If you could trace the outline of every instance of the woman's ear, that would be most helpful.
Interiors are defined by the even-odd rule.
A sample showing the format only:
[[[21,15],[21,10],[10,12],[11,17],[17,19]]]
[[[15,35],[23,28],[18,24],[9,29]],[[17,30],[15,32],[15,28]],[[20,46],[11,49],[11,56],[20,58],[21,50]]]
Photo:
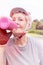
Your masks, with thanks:
[[[31,20],[31,16],[30,12],[27,12],[26,19],[26,21],[30,21]]]
[[[30,22],[28,16],[26,16],[26,29],[24,30],[28,31],[30,27]]]
[[[31,17],[29,12],[27,16],[26,14],[26,20],[27,24],[26,27],[26,31],[28,31],[30,29],[31,25]]]
[[[25,30],[28,31],[30,29],[30,25],[29,20],[26,25],[26,26]]]

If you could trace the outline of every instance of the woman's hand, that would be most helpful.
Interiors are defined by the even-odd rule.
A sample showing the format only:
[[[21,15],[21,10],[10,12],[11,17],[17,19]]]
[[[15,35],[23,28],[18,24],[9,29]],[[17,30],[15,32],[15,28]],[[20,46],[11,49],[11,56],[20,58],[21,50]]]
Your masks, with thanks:
[[[2,45],[6,44],[10,37],[12,33],[12,32],[7,33],[9,32],[5,32],[7,31],[0,28],[0,45]]]

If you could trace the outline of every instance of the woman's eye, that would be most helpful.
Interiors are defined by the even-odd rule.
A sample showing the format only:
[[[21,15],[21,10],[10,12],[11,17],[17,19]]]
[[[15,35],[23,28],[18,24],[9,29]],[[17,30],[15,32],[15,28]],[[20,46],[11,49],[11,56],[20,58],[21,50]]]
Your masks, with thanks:
[[[23,19],[18,19],[21,21],[23,21]]]
[[[15,19],[12,20],[15,21]]]
[[[13,22],[14,21],[17,19],[13,18]]]

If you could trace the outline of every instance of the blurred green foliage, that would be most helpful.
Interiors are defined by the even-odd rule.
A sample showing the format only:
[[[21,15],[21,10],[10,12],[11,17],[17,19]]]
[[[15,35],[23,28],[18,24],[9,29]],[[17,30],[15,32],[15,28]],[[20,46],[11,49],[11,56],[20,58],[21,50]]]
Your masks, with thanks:
[[[43,35],[43,19],[42,19],[39,21],[38,19],[34,19],[36,20],[33,20],[31,28],[28,32],[30,33],[34,33],[38,34]]]

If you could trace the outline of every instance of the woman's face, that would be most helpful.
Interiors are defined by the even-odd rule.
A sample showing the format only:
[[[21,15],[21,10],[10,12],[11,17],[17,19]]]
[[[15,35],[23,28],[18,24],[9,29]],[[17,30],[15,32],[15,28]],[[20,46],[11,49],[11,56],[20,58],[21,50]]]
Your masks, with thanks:
[[[13,21],[17,23],[18,28],[17,29],[13,29],[13,31],[12,31],[15,37],[16,36],[21,36],[21,34],[26,33],[25,29],[27,24],[26,17],[27,16],[22,13],[14,13],[14,15],[12,17]]]
[[[18,29],[25,30],[26,25],[27,21],[26,23],[26,18],[24,14],[20,13],[15,13],[12,17],[13,21],[17,23],[18,27]]]

